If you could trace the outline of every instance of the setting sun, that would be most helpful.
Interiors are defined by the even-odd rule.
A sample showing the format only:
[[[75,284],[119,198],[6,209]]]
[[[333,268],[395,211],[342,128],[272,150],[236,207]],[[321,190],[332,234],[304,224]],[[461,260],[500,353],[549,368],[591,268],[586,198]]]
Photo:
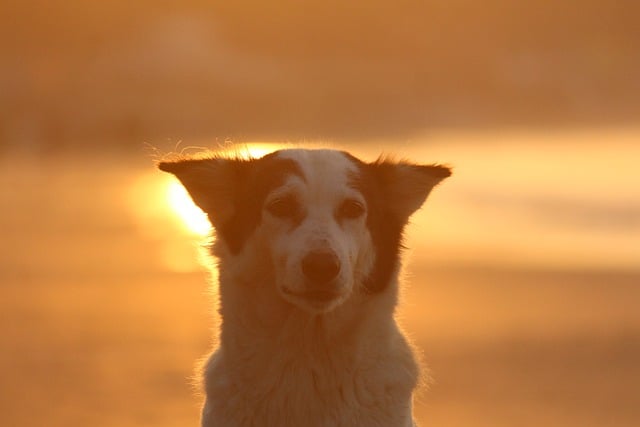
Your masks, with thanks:
[[[201,209],[196,206],[185,189],[176,179],[168,183],[166,194],[169,205],[173,212],[180,218],[183,225],[192,233],[203,236],[207,235],[210,231],[210,225],[206,215]]]

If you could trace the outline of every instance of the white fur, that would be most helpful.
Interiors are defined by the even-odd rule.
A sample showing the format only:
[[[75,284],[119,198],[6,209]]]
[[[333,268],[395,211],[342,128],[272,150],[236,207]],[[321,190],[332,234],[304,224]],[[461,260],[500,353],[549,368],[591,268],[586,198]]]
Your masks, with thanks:
[[[304,211],[304,217],[294,228],[288,220],[263,211],[260,222],[239,253],[232,253],[221,238],[216,241],[213,252],[219,259],[220,310],[221,324],[219,346],[207,363],[204,371],[206,399],[202,416],[202,427],[304,426],[315,427],[406,427],[415,425],[412,418],[412,394],[418,382],[419,370],[411,349],[393,318],[398,294],[397,269],[385,289],[373,295],[363,292],[362,281],[372,270],[376,256],[366,221],[367,211],[360,217],[339,221],[335,214],[337,206],[348,197],[366,205],[364,196],[348,184],[349,174],[357,171],[356,165],[342,153],[330,150],[285,150],[278,157],[293,159],[301,168],[305,179],[292,175],[280,186],[267,195],[265,206],[282,196],[294,194]],[[311,250],[328,250],[337,254],[341,267],[335,281],[340,293],[334,300],[318,304],[296,295],[305,291],[305,280],[300,266],[302,258]],[[177,174],[188,187],[192,181]],[[408,201],[419,206],[428,192],[418,201]],[[196,201],[202,196],[190,190]]]

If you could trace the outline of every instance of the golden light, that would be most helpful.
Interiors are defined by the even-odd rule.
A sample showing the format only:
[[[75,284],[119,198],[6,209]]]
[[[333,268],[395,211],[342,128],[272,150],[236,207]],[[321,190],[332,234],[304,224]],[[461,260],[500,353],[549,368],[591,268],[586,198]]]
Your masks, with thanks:
[[[204,236],[208,235],[211,227],[206,214],[198,207],[194,203],[185,188],[176,180],[171,180],[166,187],[166,195],[169,206],[175,215],[180,218],[182,225],[190,232],[197,235]]]
[[[258,158],[277,150],[283,148],[287,145],[276,143],[262,142],[256,142],[252,143],[245,143],[233,144],[231,148],[221,150],[221,152],[232,157],[249,158]],[[293,147],[290,144],[288,146]]]

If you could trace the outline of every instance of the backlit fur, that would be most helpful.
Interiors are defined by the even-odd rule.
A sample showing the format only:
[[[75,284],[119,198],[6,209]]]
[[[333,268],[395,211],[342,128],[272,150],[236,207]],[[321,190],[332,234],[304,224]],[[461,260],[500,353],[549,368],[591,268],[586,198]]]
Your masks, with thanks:
[[[382,160],[367,164],[342,151],[293,149],[278,151],[259,159],[246,160],[217,157],[160,162],[159,168],[175,174],[209,218],[218,236],[211,252],[218,258],[221,326],[218,349],[211,355],[204,372],[205,402],[201,418],[203,427],[305,426],[390,427],[413,426],[412,397],[420,373],[412,351],[393,318],[398,294],[398,274],[402,232],[410,215],[422,205],[432,188],[451,173],[448,168],[437,165],[420,165]]]

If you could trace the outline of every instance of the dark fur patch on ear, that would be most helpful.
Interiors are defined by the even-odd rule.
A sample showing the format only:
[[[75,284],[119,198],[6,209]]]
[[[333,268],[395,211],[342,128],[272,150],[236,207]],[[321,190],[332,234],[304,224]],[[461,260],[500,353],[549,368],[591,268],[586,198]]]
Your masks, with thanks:
[[[371,293],[381,293],[389,284],[398,266],[400,254],[403,248],[403,232],[411,213],[420,206],[433,187],[443,179],[451,175],[450,169],[440,165],[416,165],[405,162],[396,163],[391,161],[380,159],[372,163],[365,163],[347,153],[344,153],[359,167],[359,173],[351,177],[351,185],[363,194],[368,204],[367,225],[370,231],[376,255],[373,270],[364,284],[366,290]]]

